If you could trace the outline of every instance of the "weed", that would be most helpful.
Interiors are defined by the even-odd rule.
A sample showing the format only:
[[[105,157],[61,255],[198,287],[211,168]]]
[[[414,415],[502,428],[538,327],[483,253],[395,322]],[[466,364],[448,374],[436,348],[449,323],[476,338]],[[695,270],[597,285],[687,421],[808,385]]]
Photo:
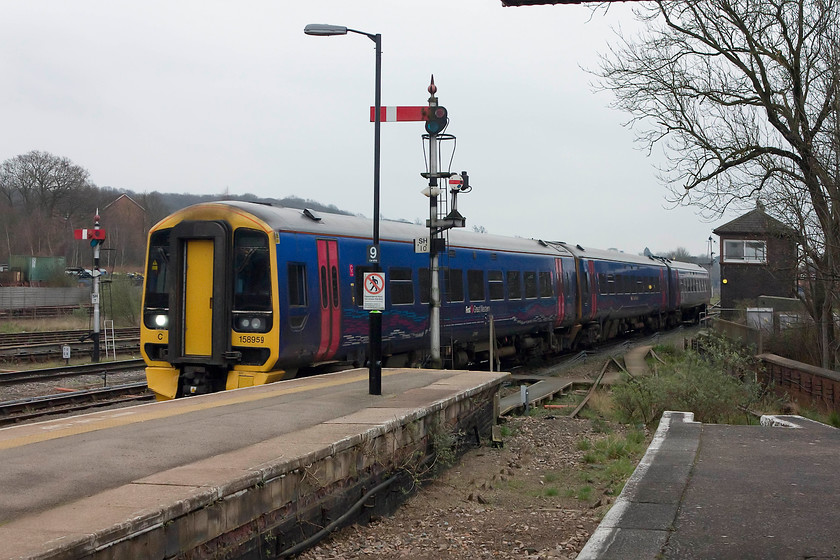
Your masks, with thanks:
[[[543,478],[546,483],[552,483],[557,481],[561,478],[559,474],[554,472],[547,472],[543,477]]]
[[[559,495],[559,490],[555,487],[547,487],[544,492],[545,497],[555,497]]]
[[[592,496],[593,488],[587,485],[582,487],[578,489],[576,496],[577,499],[581,501],[589,501]]]
[[[658,368],[658,375],[631,378],[625,375],[624,382],[613,388],[615,407],[620,421],[633,424],[640,422],[650,426],[657,421],[665,409],[692,411],[699,422],[714,423],[749,423],[750,415],[745,412],[757,407],[766,410],[780,409],[782,403],[754,381],[758,362],[753,356],[721,337],[709,336],[704,342],[704,350],[702,355],[692,351],[675,354]]]

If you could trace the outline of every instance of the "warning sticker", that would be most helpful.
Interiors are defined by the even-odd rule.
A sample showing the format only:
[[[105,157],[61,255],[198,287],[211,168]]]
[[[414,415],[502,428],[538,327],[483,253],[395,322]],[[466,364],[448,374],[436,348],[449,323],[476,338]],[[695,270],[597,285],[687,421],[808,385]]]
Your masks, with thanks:
[[[363,309],[368,310],[385,310],[385,276],[383,272],[366,272],[364,275],[364,286]]]

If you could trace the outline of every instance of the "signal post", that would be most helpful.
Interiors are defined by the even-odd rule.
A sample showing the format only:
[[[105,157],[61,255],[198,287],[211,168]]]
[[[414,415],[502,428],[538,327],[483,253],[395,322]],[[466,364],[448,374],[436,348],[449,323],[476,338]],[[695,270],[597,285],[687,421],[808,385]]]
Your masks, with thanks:
[[[420,175],[429,180],[429,186],[421,191],[429,198],[429,218],[425,224],[429,229],[429,242],[425,244],[415,239],[415,252],[430,252],[430,365],[435,368],[442,367],[440,344],[440,310],[441,304],[439,270],[439,254],[445,251],[446,243],[444,232],[452,227],[465,227],[465,218],[457,212],[457,193],[469,192],[468,174],[464,171],[460,174],[440,170],[438,155],[439,141],[444,140],[455,140],[454,136],[443,133],[448,123],[448,112],[446,108],[439,105],[436,95],[437,89],[432,75],[428,91],[430,95],[428,107],[416,106],[382,107],[379,116],[375,112],[375,108],[371,106],[371,123],[377,115],[382,122],[403,121],[424,121],[426,133],[422,138],[429,141],[429,152],[428,171]],[[441,190],[439,183],[441,179],[448,180],[452,197],[452,207],[448,210],[445,198],[443,211],[449,211],[445,215],[439,211]]]
[[[78,240],[90,240],[90,244],[93,249],[93,261],[91,302],[93,306],[93,321],[94,325],[93,332],[93,345],[92,362],[97,364],[100,360],[100,279],[101,274],[100,265],[100,246],[107,236],[105,230],[100,228],[100,218],[98,208],[94,220],[94,229],[78,229],[74,230],[74,237]]]

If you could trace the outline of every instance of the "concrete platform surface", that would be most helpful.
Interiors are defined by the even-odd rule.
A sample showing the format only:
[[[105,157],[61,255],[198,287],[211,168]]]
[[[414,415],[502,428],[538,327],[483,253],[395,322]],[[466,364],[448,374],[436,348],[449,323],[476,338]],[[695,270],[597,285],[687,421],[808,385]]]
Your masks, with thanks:
[[[103,527],[115,534],[136,530],[137,520],[157,516],[162,509],[190,508],[191,500],[210,491],[223,495],[234,485],[257,484],[279,459],[305,457],[319,449],[344,447],[372,430],[386,431],[391,425],[458,399],[464,399],[498,384],[509,374],[499,373],[405,369],[384,369],[382,375],[382,396],[368,395],[368,370],[354,370],[196,397],[149,404],[0,429],[0,558],[36,557],[51,547],[85,534],[102,538]]]
[[[836,475],[840,460],[840,430],[797,416],[763,416],[761,426],[732,426],[695,423],[691,413],[666,412],[647,452],[619,497],[579,556],[578,560],[637,559],[711,559],[726,560],[761,559],[840,558],[840,478]]]

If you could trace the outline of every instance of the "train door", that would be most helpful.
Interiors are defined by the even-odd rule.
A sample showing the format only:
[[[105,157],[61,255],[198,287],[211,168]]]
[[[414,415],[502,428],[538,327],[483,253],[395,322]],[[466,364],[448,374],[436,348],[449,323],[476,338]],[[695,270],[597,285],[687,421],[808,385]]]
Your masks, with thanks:
[[[214,256],[213,241],[204,239],[185,240],[183,247],[184,255],[184,264],[183,351],[185,355],[194,356],[210,356],[212,352],[212,329],[213,289],[214,281],[212,272]]]
[[[340,319],[341,315],[337,240],[318,239],[316,242],[317,246],[317,251],[320,303],[320,344],[315,356],[316,362],[331,359],[337,352],[340,340]]]
[[[582,259],[577,259],[575,264],[579,263],[580,292],[579,296],[580,306],[580,315],[582,320],[590,320],[595,316],[596,310],[595,290],[594,283],[595,276],[594,271],[594,262]]]
[[[231,268],[229,261],[230,229],[224,222],[186,221],[174,227],[170,236],[170,252],[173,262],[171,285],[172,294],[169,345],[169,354],[173,364],[227,365],[230,354],[230,338],[231,308],[230,286]]]
[[[564,282],[562,262],[561,258],[555,258],[556,287],[557,301],[557,317],[555,323],[558,326],[562,324],[565,318],[565,299]]]

